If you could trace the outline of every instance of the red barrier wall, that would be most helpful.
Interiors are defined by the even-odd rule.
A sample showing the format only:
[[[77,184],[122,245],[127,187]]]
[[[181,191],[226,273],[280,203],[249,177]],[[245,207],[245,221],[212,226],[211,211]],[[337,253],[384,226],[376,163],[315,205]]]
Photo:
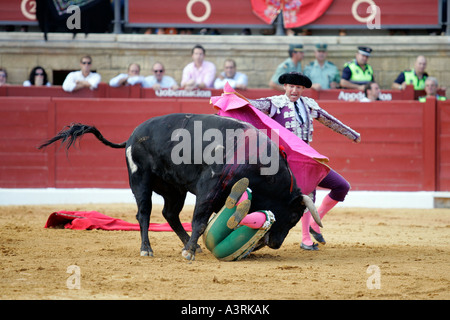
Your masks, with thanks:
[[[437,166],[438,184],[437,189],[441,191],[447,190],[446,191],[450,190],[450,101],[438,101],[437,104],[437,161],[438,165]]]
[[[88,98],[0,97],[0,188],[40,188],[51,187],[62,188],[75,187],[128,188],[128,182],[124,151],[106,147],[90,135],[85,136],[78,147],[67,153],[57,145],[53,145],[44,150],[37,150],[36,146],[46,139],[53,136],[65,126],[73,122],[96,125],[106,138],[114,142],[125,141],[137,125],[149,118],[175,112],[216,113],[208,99],[170,99],[166,98],[144,99],[112,99]],[[437,190],[450,191],[450,102],[437,102],[433,99],[424,103],[409,101],[363,103],[324,100],[320,103],[322,107],[362,134],[362,143],[356,144],[316,122],[312,146],[330,158],[330,166],[347,178],[354,190],[427,191]]]
[[[156,92],[150,88],[143,88],[139,85],[135,86],[111,87],[105,83],[100,83],[97,90],[84,89],[71,93],[63,91],[61,86],[43,87],[28,87],[13,85],[4,86],[0,87],[0,96],[33,97],[55,97],[78,98],[173,98],[194,99],[199,97],[189,97],[189,92],[183,92],[183,90],[179,90],[166,95],[167,91],[163,90],[162,94]],[[305,89],[302,95],[318,100],[336,100],[353,101],[358,100],[364,94],[358,90],[344,89],[333,89],[317,91],[312,89]],[[381,90],[383,100],[417,100],[419,96],[425,95],[425,91],[415,91],[412,86],[407,86],[405,90]],[[280,94],[280,92],[272,89],[262,88],[251,88],[239,92],[249,99],[256,99]],[[210,89],[200,91],[203,100],[213,96],[221,95],[224,90]],[[440,89],[438,93],[445,97],[445,90]]]

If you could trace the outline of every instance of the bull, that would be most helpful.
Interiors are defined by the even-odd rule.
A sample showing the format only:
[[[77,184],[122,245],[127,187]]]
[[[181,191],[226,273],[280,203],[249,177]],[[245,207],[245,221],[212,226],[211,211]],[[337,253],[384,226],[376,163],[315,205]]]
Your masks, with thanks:
[[[69,149],[77,139],[85,134],[90,133],[107,146],[114,148],[124,148],[129,178],[129,184],[136,201],[138,210],[136,217],[140,226],[141,244],[140,251],[142,256],[154,256],[148,234],[152,205],[151,199],[153,191],[164,198],[163,216],[183,243],[182,255],[189,260],[193,260],[198,246],[198,240],[205,230],[211,213],[220,211],[224,204],[233,184],[244,176],[250,180],[249,186],[253,192],[250,212],[260,210],[269,210],[273,212],[276,220],[269,231],[256,246],[256,250],[266,245],[276,250],[281,246],[289,231],[299,221],[307,207],[313,215],[314,219],[321,225],[319,217],[311,199],[302,193],[298,186],[285,158],[279,155],[279,148],[265,134],[248,123],[233,119],[214,115],[178,114],[171,114],[150,119],[137,126],[127,141],[118,144],[106,140],[96,127],[80,124],[73,124],[42,144],[37,148],[41,149],[59,140]],[[193,214],[191,237],[183,227],[179,217],[188,191],[197,196]],[[255,156],[255,152],[260,153],[264,151],[268,154],[271,149],[272,164],[277,170],[268,174],[262,174],[264,169],[268,170],[267,161],[261,161],[262,157]],[[225,136],[229,130],[246,134],[239,144],[239,136],[230,143],[221,141],[216,134]],[[248,132],[253,132],[257,142],[256,148],[251,148]],[[236,159],[243,149],[244,159]]]

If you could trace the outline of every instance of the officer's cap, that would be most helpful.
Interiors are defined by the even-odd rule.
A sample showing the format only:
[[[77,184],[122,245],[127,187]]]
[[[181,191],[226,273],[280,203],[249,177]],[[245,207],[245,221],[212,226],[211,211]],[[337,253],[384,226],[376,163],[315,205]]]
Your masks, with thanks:
[[[358,52],[363,55],[368,56],[370,56],[372,51],[373,50],[369,47],[359,46],[358,48]]]
[[[327,51],[327,44],[323,43],[319,43],[315,45],[316,50],[319,51]]]
[[[303,45],[301,44],[290,44],[289,47],[289,51],[294,52],[303,52]]]

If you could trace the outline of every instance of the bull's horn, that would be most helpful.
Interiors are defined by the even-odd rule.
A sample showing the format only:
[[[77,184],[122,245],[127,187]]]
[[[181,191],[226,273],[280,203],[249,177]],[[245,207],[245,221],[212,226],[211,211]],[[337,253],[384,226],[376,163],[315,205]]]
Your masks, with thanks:
[[[312,200],[309,196],[305,195],[303,195],[303,202],[306,206],[310,212],[315,222],[321,227],[323,227],[320,217],[314,204]]]

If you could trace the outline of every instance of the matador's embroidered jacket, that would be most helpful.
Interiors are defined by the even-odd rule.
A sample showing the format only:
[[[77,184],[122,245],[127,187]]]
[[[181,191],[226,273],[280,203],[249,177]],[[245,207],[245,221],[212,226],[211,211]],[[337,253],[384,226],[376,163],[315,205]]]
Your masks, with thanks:
[[[249,100],[254,107],[266,113],[275,120],[289,130],[295,134],[308,144],[312,141],[313,131],[313,119],[317,120],[334,131],[341,134],[354,141],[360,137],[360,134],[337,119],[328,113],[319,106],[315,100],[307,97],[300,97],[297,101],[298,110],[286,95],[278,95],[271,97],[253,100]],[[298,113],[300,110],[300,116]]]

